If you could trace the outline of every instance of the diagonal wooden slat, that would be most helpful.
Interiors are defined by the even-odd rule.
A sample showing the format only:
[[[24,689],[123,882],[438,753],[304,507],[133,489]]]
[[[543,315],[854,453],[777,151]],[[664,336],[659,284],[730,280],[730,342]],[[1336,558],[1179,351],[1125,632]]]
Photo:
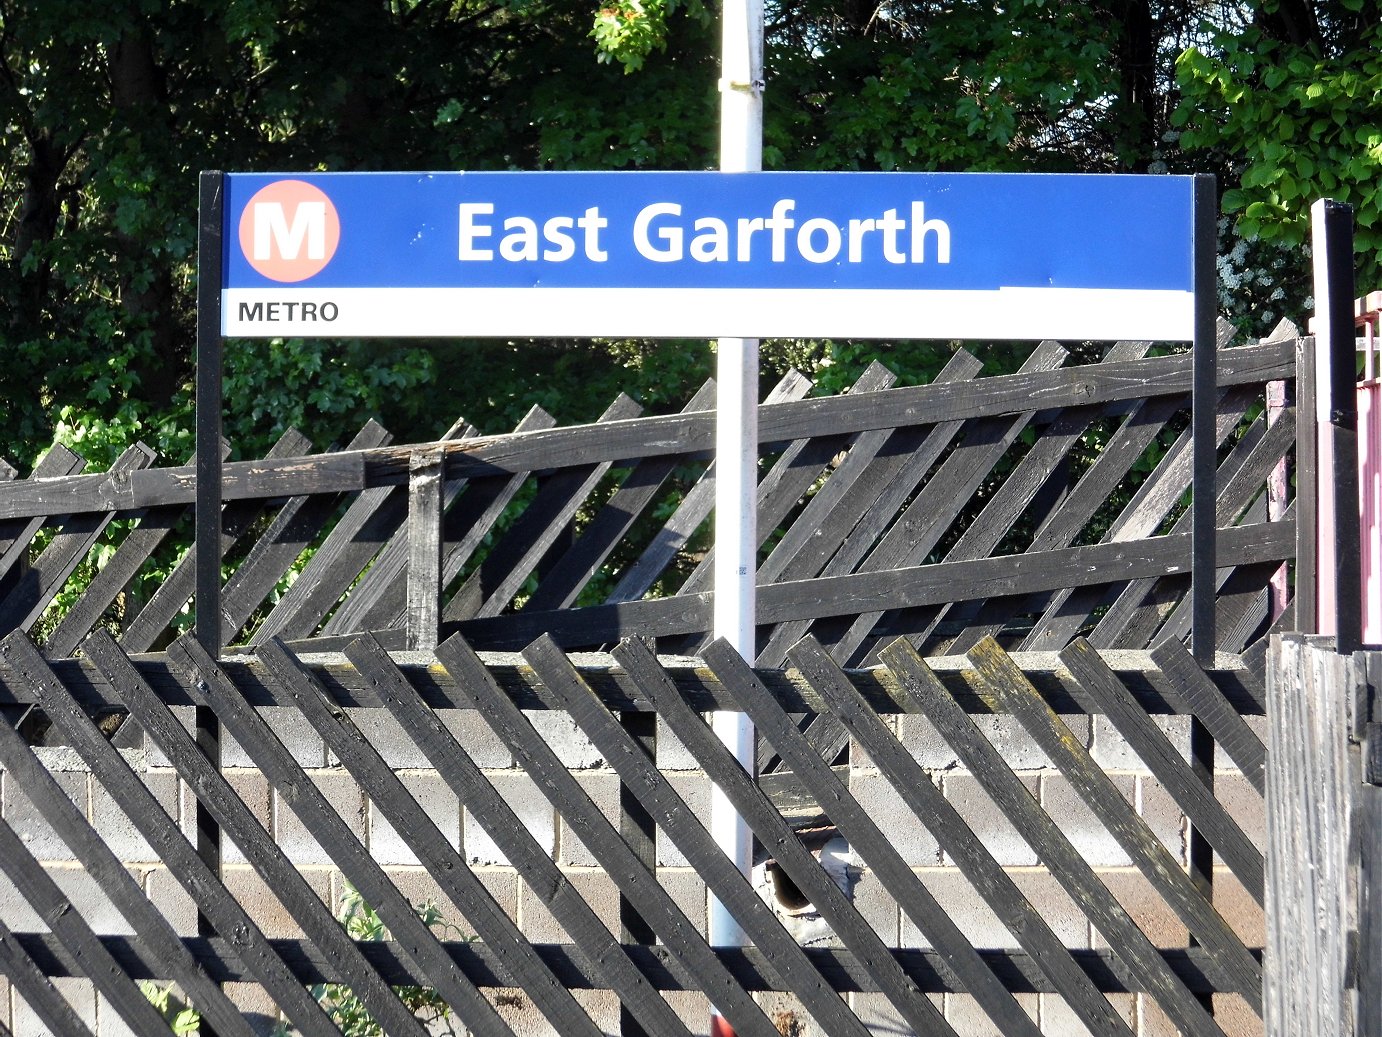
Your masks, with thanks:
[[[195,580],[195,552],[188,551],[150,599],[127,623],[119,641],[124,650],[137,653],[147,651],[166,630],[173,619],[192,598]],[[263,512],[265,500],[232,500],[222,508],[222,531],[220,554],[222,558]],[[305,452],[311,443],[299,432],[290,428],[266,455],[266,460],[284,459]]]
[[[341,504],[341,496],[329,494],[292,497],[282,505],[268,528],[257,540],[223,588],[221,598],[221,607],[223,615],[222,636],[226,644],[233,643],[236,635]],[[392,438],[383,427],[371,419],[347,444],[345,451],[363,450],[386,443]]]
[[[1132,541],[1153,535],[1190,486],[1193,455],[1190,430],[1186,429],[1161,459],[1101,539],[1103,543]],[[1070,641],[1108,596],[1108,587],[1091,586],[1057,593],[1032,631],[1023,641],[1022,647],[1029,650],[1058,649]],[[1237,426],[1249,408],[1257,402],[1256,387],[1231,389],[1219,398],[1216,416],[1216,443],[1220,445]],[[953,645],[950,650],[956,652],[973,645]]]
[[[325,633],[354,632],[372,626],[384,627],[403,626],[406,614],[407,565],[410,551],[407,522],[410,507],[407,493],[379,499],[377,510],[363,511],[354,520],[363,523],[363,529],[347,543],[342,543],[329,577],[336,594],[327,602],[325,594],[317,599],[328,611],[337,599],[343,599],[322,628]],[[475,480],[459,477],[443,481],[443,507],[449,506],[464,491],[468,499],[475,489]],[[441,442],[448,443],[473,439],[478,431],[460,418],[443,434]],[[521,420],[518,430],[550,427],[555,421],[536,406]],[[411,479],[412,453],[409,458],[409,483]]]
[[[983,786],[985,791],[1087,916],[1128,970],[1182,1031],[1196,1037],[1224,1037],[1221,1029],[1111,893],[1067,837],[1050,818],[913,647],[900,639],[881,653],[882,659],[897,679],[892,689],[908,712],[924,713]]]
[[[729,1021],[735,1032],[748,1037],[780,1037],[775,1027],[640,860],[632,853],[616,831],[510,698],[497,685],[474,651],[459,637],[452,637],[437,648],[436,657],[457,681],[457,692],[477,709],[585,845],[634,906]]]
[[[709,516],[714,504],[715,465],[712,460],[662,528],[654,536],[638,560],[631,565],[606,600],[611,604],[640,599],[650,589],[676,554]],[[812,382],[798,371],[788,372],[769,393],[764,402],[763,408],[803,398],[810,390]]]
[[[1252,428],[1257,434],[1246,433],[1220,467],[1217,482],[1216,521],[1220,527],[1231,525],[1248,504],[1264,490],[1267,477],[1294,441],[1294,423],[1279,422],[1268,430],[1260,419]],[[1139,603],[1158,584],[1157,580],[1148,578],[1130,583],[1100,620],[1089,639],[1095,647],[1112,647],[1132,622]],[[1175,524],[1172,532],[1186,532],[1190,525],[1188,511]],[[1151,642],[1151,634],[1135,638],[1127,647],[1141,647]],[[1188,615],[1182,615],[1182,626],[1188,635]],[[1183,592],[1175,596],[1177,600],[1185,596]]]
[[[42,674],[41,679],[29,681],[39,694],[39,702],[111,796],[117,802],[175,878],[197,902],[201,911],[227,940],[256,982],[260,983],[305,1037],[329,1037],[340,1032],[274,951],[262,931],[211,870],[122,755],[84,713],[68,691],[37,654],[16,641],[29,671]],[[83,644],[84,654],[112,668],[125,658],[107,631],[96,631]]]
[[[45,922],[81,971],[109,1001],[121,1018],[137,1032],[157,1033],[168,1028],[134,982],[115,960],[62,891],[34,857],[7,821],[0,819],[0,866],[30,906]]]
[[[635,680],[658,714],[703,767],[708,777],[723,791],[762,842],[849,949],[854,952],[898,1012],[918,1032],[943,1032],[949,1027],[937,1009],[908,977],[883,941],[828,876],[772,804],[698,715],[691,710],[651,653],[641,642],[625,640],[614,651],[615,658]]]
[[[567,608],[574,601],[608,556],[616,547],[677,467],[679,459],[672,457],[641,459],[625,477],[619,488],[594,516],[568,551],[551,566],[522,607],[533,611]],[[714,405],[715,383],[710,379],[697,391],[682,409],[683,413],[697,411]]]
[[[44,970],[40,968],[4,923],[0,921],[0,975],[4,975],[29,1006],[52,1031],[65,1037],[93,1037],[91,1031],[75,1012],[70,1003],[58,990]]]
[[[61,493],[53,494],[54,483],[49,481],[78,473],[86,467],[86,460],[62,444],[55,444],[36,465],[29,479],[50,490],[50,502],[32,518],[0,521],[0,580],[5,579],[19,563],[27,561],[30,542],[52,515],[61,514]],[[7,496],[14,492],[17,481],[7,480],[4,492]]]
[[[437,938],[346,825],[262,717],[245,703],[237,688],[194,638],[186,635],[169,646],[169,660],[186,674],[207,706],[213,710],[225,728],[247,752],[272,785],[287,793],[289,805],[311,835],[324,847],[328,848],[339,867],[405,948],[425,979],[424,985],[435,987],[469,1029],[481,1037],[512,1037],[512,1031],[493,1006],[447,955]]]
[[[976,952],[945,909],[933,897],[870,816],[847,791],[784,712],[771,703],[753,671],[722,638],[707,647],[704,659],[719,676],[740,708],[751,717],[756,729],[767,737],[784,761],[827,808],[833,821],[917,927],[942,954],[949,968],[1004,1034],[1035,1035],[1040,1031]]]
[[[478,821],[540,899],[636,1017],[644,1021],[650,1033],[672,1037],[690,1037],[685,1025],[613,938],[609,930],[456,741],[375,639],[366,635],[346,648],[347,657],[374,686],[406,733],[427,756],[473,818]]]
[[[0,602],[0,631],[28,629],[60,591],[63,584],[84,558],[116,515],[114,510],[102,513],[86,513],[68,517],[37,559],[32,561],[23,576]],[[141,442],[123,452],[110,467],[112,477],[127,477],[131,473],[152,463],[155,456],[153,451]]]
[[[1114,785],[998,645],[991,638],[969,652],[969,659],[1005,711],[1012,713],[1073,786],[1187,928],[1215,953],[1215,962],[1226,981],[1225,989],[1239,992],[1250,1006],[1261,1012],[1261,968],[1211,904],[1195,888],[1190,879]]]
[[[96,625],[105,611],[125,589],[150,556],[171,536],[181,521],[191,513],[187,505],[176,504],[146,509],[134,516],[122,514],[122,518],[138,517],[137,524],[120,543],[115,553],[94,577],[80,599],[63,617],[44,643],[44,651],[49,657],[70,656],[79,643]],[[229,456],[229,444],[223,442],[222,460]]]
[[[1008,475],[945,556],[943,561],[957,561],[989,556],[1057,474],[1068,476],[1070,453],[1093,422],[1104,414],[1104,408],[1097,406],[1069,408],[1058,412],[1040,432],[1013,471]],[[959,607],[945,605],[916,610],[916,614],[902,619],[899,624],[914,645],[919,648],[942,620],[973,616],[972,603],[960,603]],[[1145,356],[1150,342],[1116,343],[1102,362],[1113,362]],[[1068,502],[1063,492],[1059,501],[1053,500],[1029,519],[1039,528],[1057,511],[1064,513]],[[881,638],[861,663],[867,666],[887,640]]]
[[[962,429],[964,422],[952,421],[891,430],[881,456],[853,481],[846,501],[822,520],[821,533],[829,548],[819,566],[802,555],[803,578],[838,575],[854,571],[911,493]],[[762,666],[779,666],[787,651],[810,627],[809,620],[790,620],[774,626],[756,661]],[[982,365],[973,355],[961,348],[936,378],[936,383],[971,380]]]
[[[447,615],[482,616],[497,615],[509,606],[514,596],[609,469],[612,462],[604,462],[563,468],[542,482],[535,497],[523,513],[495,544],[485,560],[454,595],[453,604],[462,603],[463,612],[449,606]],[[612,424],[637,416],[642,408],[622,393],[598,419],[598,424]]]
[[[1116,676],[1085,639],[1078,639],[1059,654],[1099,712],[1104,714],[1161,784],[1173,795],[1180,809],[1212,845],[1260,906],[1263,898],[1264,858],[1232,817],[1194,773],[1162,731],[1135,702]]]
[[[120,649],[110,647],[99,635],[90,640],[92,662],[102,674],[114,694],[133,715],[222,829],[235,843],[312,943],[336,962],[345,981],[360,998],[374,1018],[392,1034],[426,1037],[421,1025],[374,970],[291,861],[275,843],[227,781]]]
[[[784,989],[796,995],[818,1024],[828,1033],[866,1037],[867,1029],[807,959],[791,935],[754,890],[744,875],[714,842],[706,828],[654,764],[621,728],[618,721],[600,702],[551,639],[541,639],[523,651],[547,691],[590,738],[701,877],[713,894],[723,903],[756,946],[765,951]]]
[[[833,714],[860,743],[869,758],[889,780],[895,792],[929,830],[1005,926],[1028,951],[1085,1026],[1093,1033],[1130,1035],[1132,1031],[1097,988],[1008,874],[987,850],[948,799],[866,703],[821,645],[809,637],[789,653],[789,661],[831,704]]]
[[[530,944],[387,763],[311,673],[299,664],[277,639],[259,648],[256,654],[307,719],[426,868],[435,881],[479,935],[495,952],[516,986],[522,987],[541,1012],[564,1033],[600,1037],[600,1031],[582,1008],[535,955]]]
[[[160,966],[166,971],[168,979],[176,980],[203,1014],[221,1033],[251,1037],[251,1032],[237,1008],[226,997],[223,991],[202,972],[167,919],[147,898],[127,869],[13,728],[0,723],[0,760],[8,779],[19,782],[28,797],[83,865],[121,915],[131,924]],[[16,674],[44,695],[58,681],[37,651],[18,631],[6,638],[0,650],[10,660]]]
[[[1025,410],[1015,415],[1001,415],[974,420],[965,426],[961,443],[955,447],[860,565],[861,571],[877,571],[922,564],[1014,441],[1035,417],[1036,410]],[[884,612],[869,611],[852,618],[842,632],[822,629],[821,639],[839,662],[847,662],[864,642]],[[1069,355],[1057,342],[1042,342],[1025,361],[1019,374],[1059,369]]]
[[[1262,742],[1247,724],[1240,713],[1225,698],[1223,694],[1206,676],[1185,647],[1178,642],[1166,641],[1152,649],[1151,658],[1165,674],[1173,690],[1206,727],[1214,739],[1235,763],[1259,794],[1265,795],[1266,749]]]
[[[808,578],[820,574],[843,542],[892,480],[891,476],[915,449],[918,436],[925,436],[929,430],[886,430],[864,432],[852,443],[844,460],[837,466],[759,568],[759,582],[766,583]],[[969,351],[959,348],[935,378],[937,383],[974,377],[982,365]]]
[[[255,645],[276,636],[288,639],[305,637],[313,632],[398,529],[406,516],[405,496],[396,486],[380,486],[361,491],[317,550],[297,580],[286,592],[255,632],[249,643]],[[457,421],[443,438],[465,434],[467,425]]]
[[[760,547],[784,520],[788,513],[819,478],[822,471],[834,457],[851,444],[849,435],[827,433],[789,443],[760,480],[757,489],[757,527]],[[873,363],[863,372],[850,389],[850,394],[861,396],[888,388],[896,378],[881,364]],[[679,592],[689,594],[708,590],[713,583],[715,548],[713,544]]]

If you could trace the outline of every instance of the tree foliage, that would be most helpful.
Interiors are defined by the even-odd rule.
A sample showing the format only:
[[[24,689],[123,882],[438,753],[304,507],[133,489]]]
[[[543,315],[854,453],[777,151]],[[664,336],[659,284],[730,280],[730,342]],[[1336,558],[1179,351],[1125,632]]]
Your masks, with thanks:
[[[589,6],[538,0],[0,0],[0,343],[0,397],[7,403],[0,452],[24,468],[57,435],[101,464],[137,437],[179,462],[190,450],[196,184],[198,170],[712,168],[717,164],[718,30],[704,0],[611,0]],[[1377,276],[1380,36],[1374,0],[1095,0],[1081,5],[1045,0],[776,0],[768,5],[765,163],[769,168],[1218,172],[1235,222],[1224,241],[1225,301],[1246,325],[1269,310],[1302,317],[1308,267],[1299,245],[1307,202],[1326,193],[1357,205],[1365,278]],[[679,405],[710,368],[705,345],[625,342],[288,342],[230,343],[226,354],[227,432],[242,453],[258,452],[290,421],[324,444],[374,413],[401,437],[432,437],[462,414],[489,431],[508,428],[535,402],[566,420],[591,418],[621,388],[656,409]],[[801,364],[838,389],[880,350],[895,358],[906,381],[928,378],[949,352],[944,346],[796,342],[765,345],[767,371]]]

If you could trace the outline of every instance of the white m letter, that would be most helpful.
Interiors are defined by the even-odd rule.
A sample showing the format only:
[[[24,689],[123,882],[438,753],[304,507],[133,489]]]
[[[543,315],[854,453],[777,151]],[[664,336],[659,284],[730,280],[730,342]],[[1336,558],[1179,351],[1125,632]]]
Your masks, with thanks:
[[[258,202],[254,206],[253,260],[264,261],[274,258],[271,252],[271,238],[281,260],[296,260],[305,240],[308,260],[323,260],[326,255],[326,207],[324,202],[304,201],[297,204],[291,225],[287,221],[282,202]]]

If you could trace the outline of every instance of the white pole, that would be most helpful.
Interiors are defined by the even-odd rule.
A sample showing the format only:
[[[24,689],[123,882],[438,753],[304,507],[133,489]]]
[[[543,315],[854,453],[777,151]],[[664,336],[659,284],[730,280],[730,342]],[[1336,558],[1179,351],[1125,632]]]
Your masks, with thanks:
[[[754,339],[719,339],[717,361],[717,414],[714,603],[714,634],[727,639],[747,662],[755,659],[758,341]],[[722,19],[721,112],[721,171],[735,173],[762,170],[763,0],[725,0]],[[752,833],[717,786],[711,797],[711,835],[746,877],[752,868]],[[752,724],[743,713],[719,712],[712,715],[712,728],[750,775],[754,775],[756,738]],[[717,899],[711,898],[708,940],[713,947],[742,946],[746,941],[742,928]],[[711,1037],[732,1037],[733,1032],[719,1012],[712,1010]]]

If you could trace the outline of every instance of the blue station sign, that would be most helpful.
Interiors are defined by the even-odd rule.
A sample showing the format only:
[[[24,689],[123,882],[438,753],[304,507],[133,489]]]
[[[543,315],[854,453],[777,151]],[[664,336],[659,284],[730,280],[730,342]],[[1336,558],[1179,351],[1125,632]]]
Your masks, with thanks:
[[[222,310],[226,336],[537,336],[960,338],[1141,338],[1185,342],[1193,339],[1192,178],[1164,176],[872,173],[509,173],[228,174],[226,183]]]

